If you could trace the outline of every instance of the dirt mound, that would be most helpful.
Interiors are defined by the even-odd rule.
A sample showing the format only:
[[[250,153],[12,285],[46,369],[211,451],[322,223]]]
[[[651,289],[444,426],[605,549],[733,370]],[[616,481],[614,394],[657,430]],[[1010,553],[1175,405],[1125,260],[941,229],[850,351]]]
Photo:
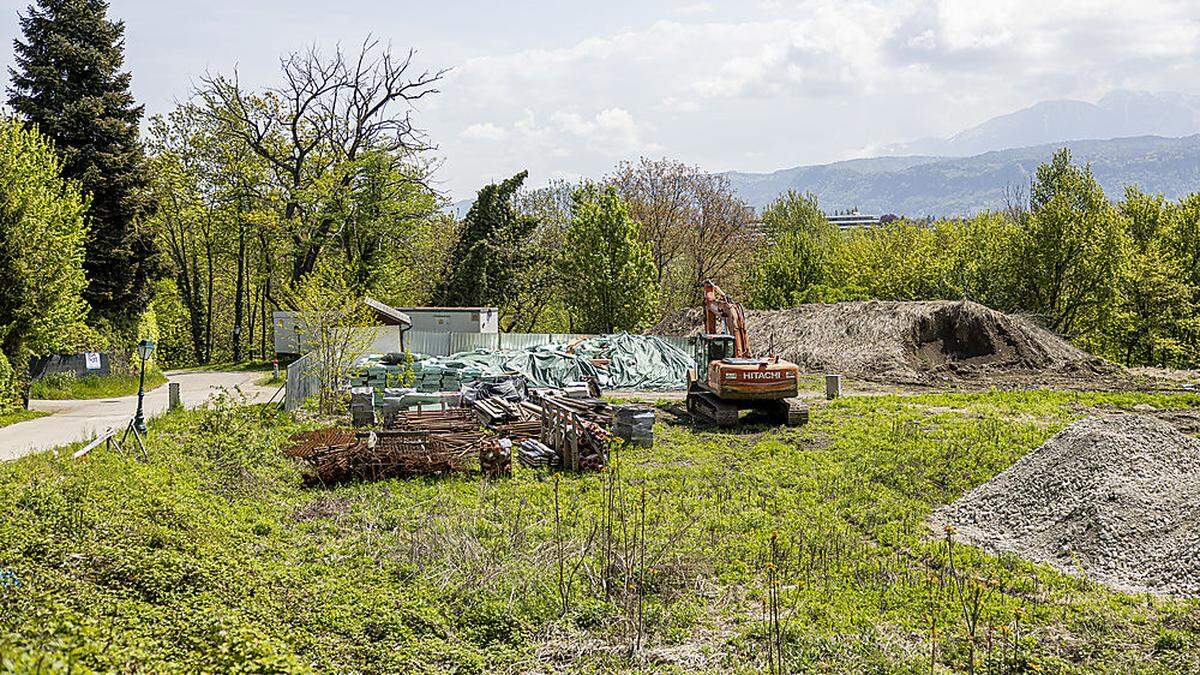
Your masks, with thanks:
[[[867,301],[830,304],[808,304],[793,309],[770,311],[746,311],[750,342],[759,353],[775,352],[810,372],[833,372],[868,380],[920,384],[1016,371],[1082,375],[1094,375],[1115,370],[1110,364],[1080,350],[1026,318],[1008,315],[971,302],[928,301],[916,302]],[[650,332],[661,335],[695,335],[703,330],[702,310],[693,307],[663,321]]]
[[[987,483],[933,514],[936,529],[953,524],[960,539],[996,551],[1014,553],[1031,560],[1045,562],[1064,572],[1083,575],[1123,591],[1192,596],[1200,595],[1200,443],[1164,421],[1148,416],[1121,414],[1088,418],[1071,425]]]

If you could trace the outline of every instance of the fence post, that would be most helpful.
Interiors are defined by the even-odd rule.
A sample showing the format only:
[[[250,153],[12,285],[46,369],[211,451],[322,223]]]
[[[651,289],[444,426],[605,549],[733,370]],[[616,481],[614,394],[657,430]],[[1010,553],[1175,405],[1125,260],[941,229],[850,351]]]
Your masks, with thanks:
[[[169,409],[172,410],[178,409],[182,407],[180,386],[179,382],[171,382],[168,384],[169,398]]]
[[[825,381],[826,399],[831,400],[839,398],[842,393],[842,380],[841,375],[835,374],[825,374]]]

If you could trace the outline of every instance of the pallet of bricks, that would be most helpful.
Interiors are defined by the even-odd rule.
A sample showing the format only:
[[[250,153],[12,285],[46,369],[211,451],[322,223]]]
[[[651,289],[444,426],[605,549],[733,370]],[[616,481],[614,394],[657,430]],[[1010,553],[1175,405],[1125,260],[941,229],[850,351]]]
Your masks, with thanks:
[[[485,377],[485,370],[477,365],[463,362],[440,363],[431,361],[417,361],[412,364],[412,370],[414,377],[412,385],[418,392],[428,393],[449,391],[457,392],[463,384],[479,380]]]

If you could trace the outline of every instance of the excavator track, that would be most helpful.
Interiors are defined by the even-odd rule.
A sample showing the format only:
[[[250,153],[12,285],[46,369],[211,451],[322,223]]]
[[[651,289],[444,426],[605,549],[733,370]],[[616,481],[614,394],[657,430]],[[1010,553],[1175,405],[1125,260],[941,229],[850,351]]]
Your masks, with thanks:
[[[805,425],[809,420],[809,409],[798,397],[779,400],[780,416],[787,427],[795,427]]]
[[[739,410],[737,406],[723,401],[710,392],[696,389],[690,389],[686,400],[688,412],[692,415],[693,421],[711,424],[721,427],[733,427],[739,422]]]

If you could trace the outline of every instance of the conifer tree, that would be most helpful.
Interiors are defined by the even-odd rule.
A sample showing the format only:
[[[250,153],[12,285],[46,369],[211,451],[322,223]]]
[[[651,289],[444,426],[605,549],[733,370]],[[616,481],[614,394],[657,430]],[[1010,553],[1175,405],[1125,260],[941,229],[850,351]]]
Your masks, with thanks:
[[[482,188],[460,227],[458,237],[450,249],[448,271],[434,290],[434,303],[450,306],[505,306],[518,290],[518,276],[525,267],[532,264],[526,245],[537,225],[537,221],[516,211],[512,200],[529,173],[523,171],[497,184],[490,184]]]
[[[84,295],[96,314],[120,328],[134,324],[149,300],[149,279],[155,266],[153,236],[140,225],[150,207],[146,189],[148,176],[138,128],[143,112],[130,93],[130,73],[123,71],[124,23],[107,19],[108,3],[104,0],[38,0],[19,18],[23,36],[14,42],[16,69],[10,69],[9,105],[24,120],[52,140],[63,159],[63,178],[77,182],[90,199],[85,267],[89,283]]]

